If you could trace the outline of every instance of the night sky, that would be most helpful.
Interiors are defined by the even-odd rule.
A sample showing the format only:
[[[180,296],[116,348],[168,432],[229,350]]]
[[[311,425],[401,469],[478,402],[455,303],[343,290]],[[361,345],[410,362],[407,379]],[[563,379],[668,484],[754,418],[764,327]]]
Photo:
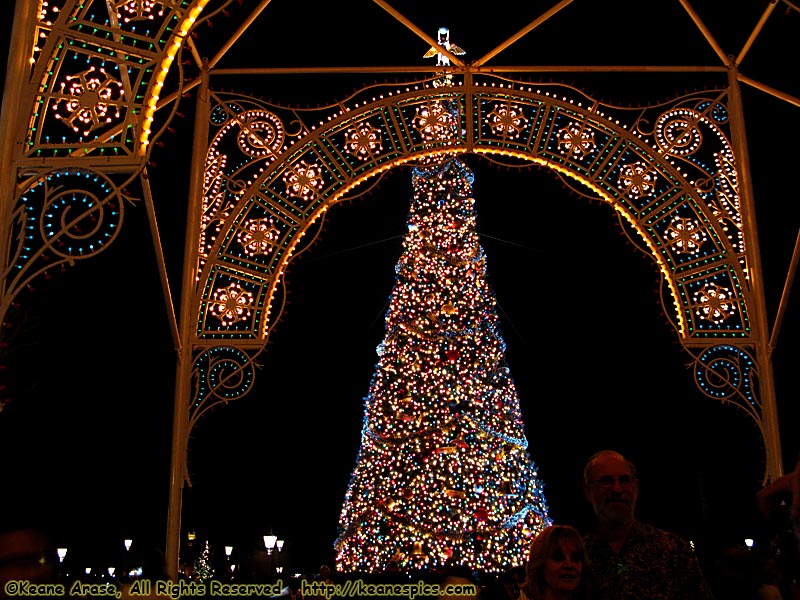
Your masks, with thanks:
[[[628,242],[611,207],[570,190],[555,173],[536,166],[509,170],[476,155],[464,159],[474,172],[479,234],[487,255],[489,280],[497,296],[507,360],[520,396],[531,456],[538,466],[553,519],[585,529],[592,524],[592,512],[579,487],[586,458],[599,448],[616,448],[638,463],[641,481],[639,518],[709,544],[740,540],[758,527],[753,501],[763,469],[759,430],[747,415],[701,394],[659,302],[657,268]],[[119,553],[125,536],[141,548],[165,545],[175,357],[144,205],[126,207],[123,231],[111,247],[60,276],[37,284],[35,293],[25,297],[10,335],[4,377],[11,402],[0,415],[0,442],[4,479],[1,513],[6,524],[33,520],[50,528],[61,544],[103,557]],[[323,562],[332,563],[338,516],[359,443],[363,404],[375,364],[412,192],[410,169],[398,168],[385,175],[371,194],[331,209],[316,244],[291,266],[287,278],[290,302],[263,355],[252,393],[206,416],[193,432],[189,450],[192,487],[184,492],[184,526],[218,546],[253,547],[269,529],[286,539],[296,570],[314,570]],[[499,64],[647,64],[645,46],[655,41],[654,64],[719,64],[676,1],[658,0],[643,17],[636,2],[600,3],[578,0]],[[250,66],[422,64],[427,46],[370,1],[355,15],[327,6],[300,12],[307,21],[282,28],[303,3],[275,0],[225,65],[243,60]],[[800,224],[796,183],[798,108],[742,86],[770,323],[774,322]],[[173,295],[178,296],[194,97],[182,101],[185,118],[174,121],[175,131],[154,154],[150,172]],[[402,12],[433,36],[441,24],[451,28],[451,40],[467,50],[466,60],[482,56],[554,3],[493,2],[490,15],[441,4]],[[784,462],[789,467],[800,450],[797,437],[800,313],[794,289],[773,356]],[[797,73],[782,73],[783,56],[798,56],[800,15],[780,6],[741,67],[742,73],[798,97]],[[571,74],[565,80],[606,101],[621,104],[662,100],[711,85],[704,77]],[[322,85],[308,77],[264,83],[258,94],[312,105],[337,99],[360,85],[353,77],[328,76]],[[737,54],[767,2],[737,16],[714,14],[714,1],[693,3],[726,52]],[[198,45],[212,53],[222,26],[201,31]],[[246,92],[263,84],[227,78],[220,87]]]

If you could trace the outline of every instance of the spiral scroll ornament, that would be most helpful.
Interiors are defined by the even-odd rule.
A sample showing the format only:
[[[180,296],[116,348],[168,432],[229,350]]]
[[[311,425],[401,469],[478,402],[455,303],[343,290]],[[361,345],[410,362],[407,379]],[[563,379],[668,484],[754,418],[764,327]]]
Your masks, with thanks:
[[[755,358],[745,349],[730,345],[717,345],[704,350],[697,358],[694,369],[694,378],[700,390],[709,397],[726,402],[731,402],[744,410],[754,418],[756,422],[760,422],[761,407],[755,393],[757,374]]]
[[[655,132],[655,137],[659,147],[663,149],[669,154],[677,156],[687,156],[696,152],[703,142],[703,136],[697,125],[702,120],[702,116],[695,111],[683,108],[679,108],[663,113],[657,120]]]
[[[253,360],[243,351],[229,346],[220,346],[206,350],[197,357],[194,364],[194,379],[196,383],[193,421],[197,418],[206,410],[218,404],[241,398],[247,394],[252,387],[255,377]]]
[[[111,180],[96,172],[84,169],[69,169],[50,172],[39,177],[22,193],[13,218],[14,223],[8,240],[11,256],[7,282],[9,291],[16,293],[21,286],[59,265],[72,264],[77,260],[94,256],[105,248],[118,235],[123,218],[122,192]]]
[[[239,149],[245,154],[251,157],[271,156],[273,160],[277,157],[283,146],[285,139],[285,134],[282,122],[273,112],[252,110],[242,115],[238,115],[236,121],[241,123],[241,129],[237,137]]]

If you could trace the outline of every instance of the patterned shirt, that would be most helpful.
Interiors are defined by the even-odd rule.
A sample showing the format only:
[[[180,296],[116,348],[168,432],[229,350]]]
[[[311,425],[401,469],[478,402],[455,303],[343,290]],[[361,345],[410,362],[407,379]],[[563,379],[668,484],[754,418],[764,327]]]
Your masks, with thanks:
[[[650,525],[634,522],[630,535],[617,555],[606,542],[597,538],[595,534],[588,534],[585,539],[591,565],[593,596],[599,600],[713,600],[713,595],[702,573],[696,556],[691,546],[676,534],[658,529]]]

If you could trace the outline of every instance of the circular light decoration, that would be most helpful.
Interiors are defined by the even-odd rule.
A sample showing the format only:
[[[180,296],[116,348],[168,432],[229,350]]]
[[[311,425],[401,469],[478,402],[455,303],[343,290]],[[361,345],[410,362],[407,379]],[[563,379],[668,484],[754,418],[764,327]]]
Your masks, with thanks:
[[[621,173],[618,182],[623,192],[628,194],[632,198],[638,198],[650,194],[655,189],[656,176],[655,172],[647,168],[645,164],[641,162],[637,162],[630,165],[623,165]]]
[[[698,253],[707,236],[705,231],[696,220],[680,217],[675,217],[665,230],[665,237],[678,254],[693,254]]]
[[[710,321],[716,324],[723,322],[735,312],[735,303],[728,289],[713,283],[709,283],[704,286],[702,290],[695,292],[695,302],[696,314],[702,319]]]
[[[356,127],[348,129],[345,135],[346,139],[345,146],[347,152],[363,161],[368,159],[372,159],[377,153],[383,150],[381,142],[381,131],[368,123],[362,123]]]
[[[37,213],[36,207],[41,206],[40,218],[44,240],[57,255],[74,257],[92,255],[111,241],[117,234],[122,221],[122,203],[117,190],[110,181],[94,172],[86,170],[66,170],[50,173],[23,195],[22,200],[30,209],[31,217]],[[31,240],[26,240],[26,246],[31,246]]]
[[[111,77],[104,69],[93,66],[86,70],[75,75],[66,75],[66,81],[61,83],[62,97],[54,104],[55,117],[63,121],[76,132],[81,132],[83,136],[87,136],[94,130],[121,118],[120,108],[122,104],[123,88],[122,83]],[[62,114],[59,110],[62,103],[66,113]]]
[[[562,129],[558,133],[559,147],[561,154],[568,154],[576,158],[582,158],[595,151],[596,147],[593,131],[585,126],[570,122],[567,127]]]
[[[287,187],[287,191],[291,196],[299,198],[305,201],[309,201],[313,196],[317,192],[322,188],[323,183],[321,175],[323,169],[317,164],[309,165],[304,161],[300,161],[297,165],[291,166],[284,176],[283,180]]]
[[[454,130],[454,117],[450,110],[449,111],[443,102],[431,102],[417,108],[415,116],[412,121],[413,125],[420,133],[425,141],[445,141],[453,138]]]
[[[280,233],[278,229],[273,223],[272,218],[264,218],[260,219],[251,219],[246,222],[242,231],[237,234],[237,241],[243,246],[245,254],[252,257],[258,254],[267,254],[272,248]]]
[[[235,121],[241,125],[241,131],[237,138],[238,146],[242,152],[252,157],[261,157],[269,154],[274,158],[279,154],[285,139],[285,133],[281,120],[273,113],[261,110],[253,110],[236,117]]]
[[[198,388],[196,401],[193,406],[198,407],[212,398],[231,400],[244,396],[251,388],[255,378],[253,363],[245,352],[229,346],[218,346],[207,350],[198,356],[194,363],[194,371],[197,375]]]
[[[253,294],[249,292],[245,292],[240,285],[233,283],[225,288],[217,289],[214,293],[210,311],[221,320],[223,326],[230,326],[249,317],[252,313],[253,305]]]
[[[492,130],[496,135],[500,135],[505,138],[509,137],[518,138],[520,133],[526,126],[528,119],[524,117],[522,109],[517,106],[505,106],[495,105],[495,107],[487,117],[487,121]]]
[[[111,4],[117,12],[117,18],[126,23],[132,21],[153,20],[156,15],[160,17],[163,16],[164,11],[163,7],[164,3],[156,0],[114,0]],[[156,9],[157,5],[161,8]]]
[[[657,120],[655,130],[655,138],[660,148],[670,155],[685,156],[695,153],[702,144],[703,140],[702,134],[696,125],[704,119],[700,114],[693,110],[680,108],[663,113]]]
[[[758,403],[753,390],[756,372],[754,359],[746,350],[728,345],[719,345],[707,349],[699,356],[694,369],[694,377],[700,388],[707,396],[718,399],[733,399],[735,404],[748,411],[754,407],[758,407]],[[743,402],[736,401],[737,397],[741,398]]]

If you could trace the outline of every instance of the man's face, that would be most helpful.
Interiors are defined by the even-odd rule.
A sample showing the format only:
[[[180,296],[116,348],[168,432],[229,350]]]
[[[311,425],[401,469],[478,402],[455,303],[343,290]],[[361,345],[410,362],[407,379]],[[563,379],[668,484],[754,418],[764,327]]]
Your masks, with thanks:
[[[584,483],[584,491],[587,498],[591,503],[597,516],[598,522],[614,526],[626,525],[632,521],[638,495],[638,482],[634,476],[627,462],[621,457],[609,454],[600,456],[593,461],[590,473],[589,481]]]

